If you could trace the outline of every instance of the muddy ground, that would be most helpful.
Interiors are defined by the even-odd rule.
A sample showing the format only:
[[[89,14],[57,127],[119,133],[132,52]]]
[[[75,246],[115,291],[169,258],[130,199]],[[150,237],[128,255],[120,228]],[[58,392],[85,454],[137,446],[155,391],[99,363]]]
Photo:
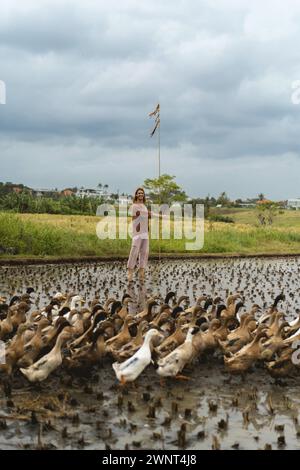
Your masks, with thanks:
[[[34,449],[38,448],[67,449],[139,449],[213,449],[257,449],[272,448],[295,449],[300,447],[300,422],[298,418],[300,406],[300,377],[290,377],[276,381],[270,377],[265,369],[259,368],[248,374],[244,382],[238,377],[230,378],[224,369],[221,359],[211,357],[203,358],[184,372],[191,378],[186,382],[171,380],[162,388],[155,370],[150,365],[139,378],[136,384],[122,389],[117,385],[109,359],[98,367],[72,376],[62,367],[40,385],[30,385],[20,373],[15,374],[11,388],[7,383],[0,391],[0,449]],[[145,287],[137,285],[130,291],[137,301],[132,309],[139,309],[144,304],[146,295],[157,293],[163,298],[167,290],[175,290],[179,295],[188,293],[191,303],[202,293],[224,297],[237,289],[245,298],[245,309],[255,301],[266,308],[277,294],[284,291],[287,299],[281,307],[289,320],[296,317],[300,302],[299,281],[300,258],[274,259],[230,260],[162,261],[158,269],[157,264],[151,263]],[[119,299],[127,289],[124,262],[94,264],[0,267],[0,294],[7,295],[23,292],[29,285],[36,289],[34,308],[44,306],[56,290],[79,292],[89,301],[97,294],[101,300],[114,293]]]

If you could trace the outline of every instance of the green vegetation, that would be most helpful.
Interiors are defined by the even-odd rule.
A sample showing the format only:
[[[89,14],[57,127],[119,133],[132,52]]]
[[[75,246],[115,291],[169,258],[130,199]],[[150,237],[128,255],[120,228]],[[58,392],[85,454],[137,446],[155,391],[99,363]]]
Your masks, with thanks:
[[[18,193],[12,192],[0,196],[0,210],[5,211],[23,213],[37,213],[60,214],[87,214],[92,215],[96,214],[97,206],[102,203],[101,199],[83,197],[85,198],[79,198],[75,196],[67,196],[45,197],[47,196],[38,197],[31,194],[28,190]]]
[[[273,225],[275,219],[280,213],[280,208],[278,204],[271,201],[260,201],[256,208],[257,218],[258,223],[262,226]]]
[[[77,197],[75,194],[78,188],[68,188],[62,191],[54,190],[47,190],[42,192],[27,187],[22,184],[4,183],[0,182],[0,211],[5,211],[9,212],[41,214],[45,213],[52,214],[79,215],[95,215],[99,204],[105,202],[114,204],[118,198],[118,194],[110,194],[110,197]],[[107,191],[108,185],[99,183],[98,188]]]
[[[10,183],[0,183],[0,237],[0,257],[37,257],[128,256],[132,239],[122,240],[99,240],[96,234],[96,226],[100,218],[95,216],[98,205],[105,201],[100,198],[75,197],[74,188],[59,192],[54,191],[38,196],[36,191],[21,185]],[[265,199],[264,194],[260,194],[257,200],[253,200],[253,208],[242,208],[243,201],[232,202],[224,191],[217,199],[210,197],[189,199],[185,192],[175,181],[175,177],[165,174],[158,179],[148,179],[143,183],[153,202],[163,201],[171,205],[175,201],[188,202],[192,204],[195,212],[196,204],[205,204],[205,243],[201,253],[238,253],[245,254],[268,253],[300,253],[300,212],[283,210],[281,205]],[[151,253],[182,253],[186,251],[185,243],[191,240],[151,240]],[[118,198],[118,194],[113,194],[104,202],[114,203]],[[99,183],[97,187],[107,189],[108,185]],[[125,217],[123,223],[127,222]]]
[[[161,203],[162,200],[164,204],[168,204],[170,205],[174,202],[187,202],[187,195],[175,181],[175,176],[171,176],[167,174],[164,174],[159,177],[161,178],[151,179],[146,179],[144,182],[144,187],[148,192],[149,196],[154,203]]]
[[[18,214],[0,213],[0,257],[10,257],[14,255],[20,257],[48,256],[60,257],[103,256],[128,256],[131,240],[99,240],[96,235],[96,222],[101,219],[91,216],[80,216],[37,214]],[[268,253],[300,253],[300,214],[296,212],[285,211],[276,218],[276,225],[265,227],[257,226],[255,211],[231,210],[230,217],[235,220],[235,224],[209,221],[205,225],[205,244],[201,253],[238,253],[245,254]],[[160,240],[161,253],[185,253],[185,240],[171,240]],[[151,253],[157,253],[159,249],[159,240],[151,240]],[[228,211],[225,216],[229,216]]]
[[[242,224],[254,226],[258,225],[257,214],[257,209],[243,209],[224,208],[220,209],[213,209],[212,214],[218,214],[223,216],[227,216],[233,219],[236,224]],[[300,211],[292,210],[280,210],[277,214],[273,224],[273,228],[284,228],[292,230],[296,229],[300,231]]]
[[[0,209],[12,212],[28,213],[35,214],[42,214],[46,213],[51,214],[88,214],[93,215],[96,213],[97,207],[102,202],[98,199],[88,198],[86,197],[81,199],[75,196],[69,196],[58,199],[55,199],[51,197],[35,197],[27,192],[23,192],[18,194],[14,193],[8,194],[0,198]]]
[[[209,220],[211,221],[227,223],[234,223],[234,219],[225,215],[219,214],[212,214],[210,215],[209,216]]]

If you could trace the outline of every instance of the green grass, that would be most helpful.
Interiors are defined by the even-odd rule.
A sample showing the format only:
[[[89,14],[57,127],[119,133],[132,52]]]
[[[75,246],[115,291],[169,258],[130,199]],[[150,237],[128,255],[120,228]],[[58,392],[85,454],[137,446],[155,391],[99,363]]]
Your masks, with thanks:
[[[96,235],[96,225],[99,219],[91,216],[68,216],[41,214],[16,214],[0,213],[0,257],[72,257],[95,256],[127,256],[129,252],[131,243],[130,237],[126,240],[100,240]],[[290,212],[283,214],[277,224],[269,228],[260,228],[256,226],[253,211],[231,211],[229,216],[236,219],[236,224],[230,224],[215,222],[205,224],[205,243],[201,253],[229,254],[234,253],[248,254],[269,253],[300,253],[300,213]],[[186,253],[185,240],[174,240],[151,240],[151,253],[157,253],[160,247],[162,253]]]
[[[223,216],[227,216],[233,219],[237,223],[242,224],[253,225],[253,226],[257,224],[257,218],[255,209],[232,209],[220,208],[213,211],[214,214],[218,214]],[[279,215],[275,217],[273,225],[274,227],[278,228],[282,227],[291,228],[291,227],[300,229],[300,211],[288,210],[283,210]]]

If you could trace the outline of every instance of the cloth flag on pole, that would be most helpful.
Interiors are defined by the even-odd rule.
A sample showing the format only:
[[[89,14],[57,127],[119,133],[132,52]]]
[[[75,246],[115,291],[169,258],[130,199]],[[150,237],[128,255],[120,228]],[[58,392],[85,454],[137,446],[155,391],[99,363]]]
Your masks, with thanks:
[[[149,117],[154,117],[155,119],[155,124],[153,129],[150,134],[151,138],[152,137],[160,125],[160,104],[158,103],[154,111],[150,113],[149,112]]]

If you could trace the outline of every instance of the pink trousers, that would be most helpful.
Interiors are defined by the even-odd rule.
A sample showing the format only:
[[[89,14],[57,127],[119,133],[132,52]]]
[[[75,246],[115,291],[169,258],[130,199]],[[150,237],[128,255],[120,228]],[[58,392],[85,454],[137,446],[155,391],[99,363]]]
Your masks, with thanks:
[[[134,268],[136,264],[138,256],[139,258],[139,268],[145,268],[147,264],[149,252],[149,239],[143,239],[139,238],[135,240],[132,240],[132,244],[127,266],[128,269],[134,269]]]

